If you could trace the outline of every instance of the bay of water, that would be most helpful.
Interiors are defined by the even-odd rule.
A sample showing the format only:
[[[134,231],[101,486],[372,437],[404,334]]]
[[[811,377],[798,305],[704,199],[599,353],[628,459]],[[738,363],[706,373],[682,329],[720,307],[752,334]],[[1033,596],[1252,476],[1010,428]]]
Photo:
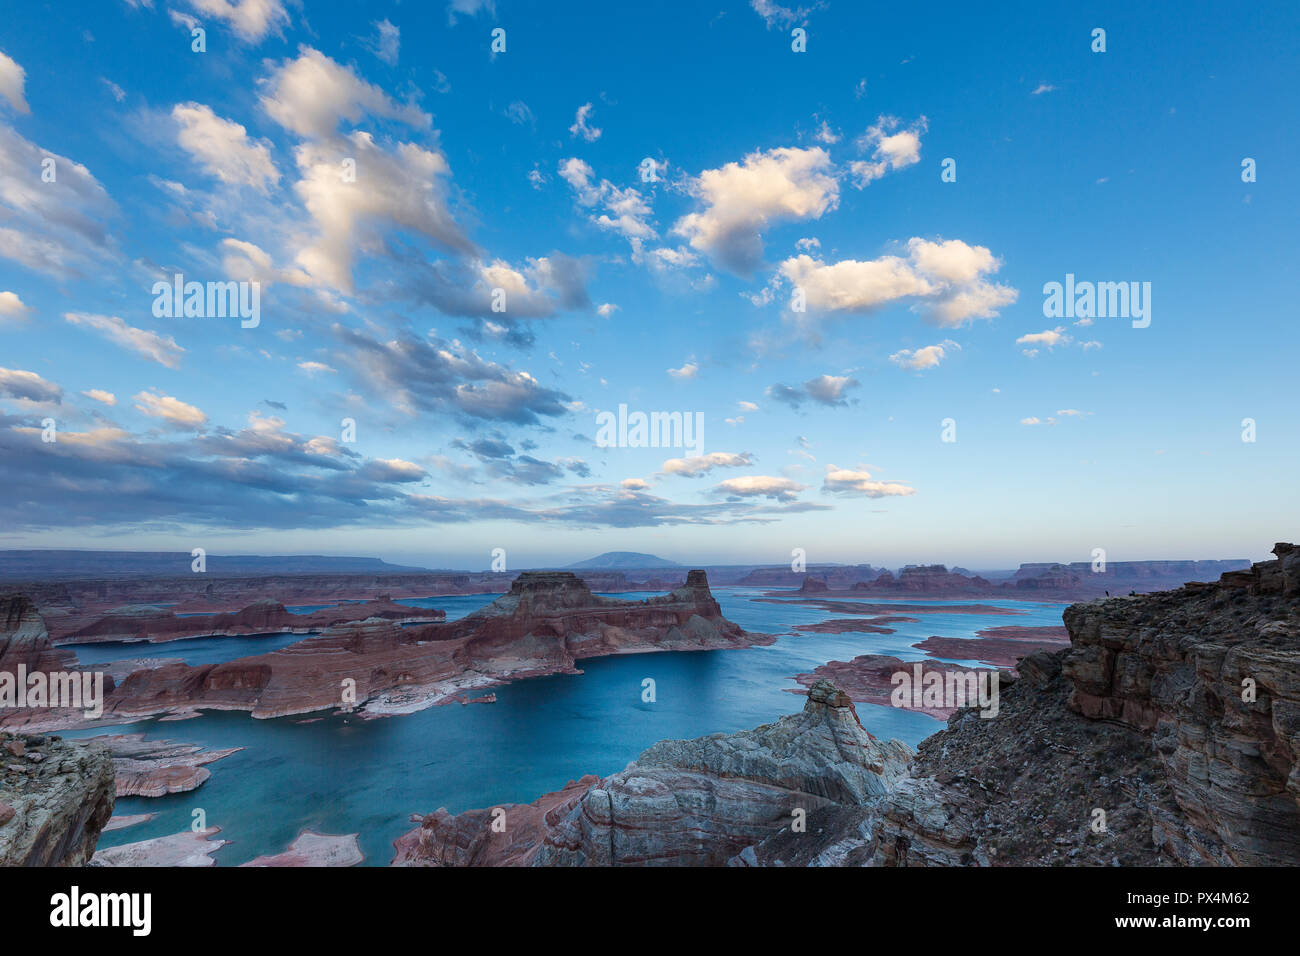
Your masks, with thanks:
[[[340,715],[256,720],[244,713],[212,713],[179,722],[147,721],[64,734],[69,737],[131,732],[218,748],[241,746],[247,749],[208,766],[213,776],[196,791],[159,798],[121,798],[115,814],[156,813],[150,822],[102,835],[101,848],[189,830],[197,808],[230,844],[213,855],[218,865],[236,865],[260,855],[282,852],[305,828],[328,834],[358,833],[366,865],[388,865],[393,855],[393,839],[414,827],[408,816],[444,807],[452,812],[529,801],[589,772],[603,776],[622,769],[654,741],[749,729],[800,709],[804,699],[793,677],[829,660],[848,660],[861,654],[890,654],[906,660],[926,659],[912,644],[928,636],[971,637],[982,627],[1060,625],[1062,605],[997,600],[921,602],[933,607],[977,603],[1016,610],[1016,615],[937,613],[915,614],[920,623],[894,623],[895,634],[824,634],[792,632],[792,626],[849,615],[798,605],[759,601],[769,589],[715,588],[724,615],[748,630],[780,635],[775,645],[747,649],[626,655],[581,661],[582,675],[553,675],[494,688],[496,703],[439,706],[413,714],[375,720]],[[77,646],[81,660],[96,663],[137,656],[181,657],[194,664],[265,652],[301,639],[302,635],[266,635],[144,644]],[[945,725],[922,714],[860,703],[857,709],[864,726],[877,737],[902,739],[913,746]],[[405,600],[411,606],[444,608],[450,621],[492,601],[493,594]],[[657,701],[642,702],[642,680],[654,678]]]

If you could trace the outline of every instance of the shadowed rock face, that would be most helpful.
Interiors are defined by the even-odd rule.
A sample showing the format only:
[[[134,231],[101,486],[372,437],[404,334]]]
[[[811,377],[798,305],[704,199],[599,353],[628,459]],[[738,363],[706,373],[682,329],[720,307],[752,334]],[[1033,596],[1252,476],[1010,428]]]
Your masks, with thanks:
[[[92,856],[100,833],[111,816],[114,804],[114,770],[108,751],[96,744],[75,743],[43,735],[11,735],[0,733],[0,866],[81,866]]]
[[[887,792],[904,774],[912,752],[898,741],[880,742],[861,727],[850,699],[824,680],[811,689],[802,712],[743,733],[658,742],[623,771],[601,780],[589,777],[525,807],[505,808],[505,831],[491,833],[491,811],[474,811],[454,817],[441,810],[423,819],[421,827],[397,841],[397,863],[408,865],[721,865],[745,848],[793,824],[799,809],[806,814],[830,805],[860,805]]]
[[[55,648],[51,643],[44,623],[33,602],[24,594],[0,595],[0,671],[16,673],[19,665],[24,665],[28,671],[65,671],[76,663],[76,659],[73,653]]]
[[[359,708],[369,715],[404,713],[441,703],[460,691],[543,674],[576,673],[577,659],[621,653],[742,647],[775,640],[765,635],[751,635],[723,617],[702,571],[691,571],[684,586],[669,594],[635,602],[596,597],[579,577],[567,572],[530,572],[519,575],[506,595],[459,621],[404,627],[390,620],[376,619],[337,625],[320,634],[274,652],[211,665],[195,666],[178,663],[134,671],[108,698],[104,712],[120,719],[203,708],[251,711],[254,717],[277,717],[331,708]]]

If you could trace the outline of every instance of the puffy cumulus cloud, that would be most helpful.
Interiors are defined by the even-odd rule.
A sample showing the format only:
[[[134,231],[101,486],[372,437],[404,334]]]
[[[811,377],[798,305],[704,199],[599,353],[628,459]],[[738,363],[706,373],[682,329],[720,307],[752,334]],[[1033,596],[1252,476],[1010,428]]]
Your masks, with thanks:
[[[134,408],[143,414],[163,421],[174,427],[185,429],[200,430],[207,425],[208,417],[198,408],[172,396],[165,395],[157,391],[142,391],[134,396]]]
[[[21,300],[17,294],[11,291],[0,291],[0,319],[23,319],[30,310]]]
[[[844,469],[828,463],[823,481],[823,492],[844,495],[864,496],[870,498],[877,498],[893,496],[910,496],[916,493],[915,489],[903,483],[877,480],[869,472],[862,470]]]
[[[0,258],[12,259],[27,268],[62,278],[80,277],[102,268],[105,261],[116,258],[115,246],[106,222],[117,210],[104,188],[85,166],[26,140],[11,128],[0,123]],[[54,181],[45,183],[41,176],[46,169],[53,169]]]
[[[751,498],[755,497],[768,498],[783,502],[793,501],[806,486],[785,477],[753,475],[728,479],[721,482],[714,489],[715,493],[737,498]]]
[[[406,333],[383,343],[365,334],[336,324],[333,328],[341,347],[335,357],[336,363],[352,371],[360,387],[385,398],[407,413],[431,412],[457,415],[467,419],[533,424],[568,413],[571,398],[565,393],[542,386],[532,375],[487,360],[463,346],[431,336],[423,340]]]
[[[673,378],[681,380],[686,379],[692,379],[697,376],[699,369],[698,365],[695,361],[691,360],[686,362],[680,368],[671,368],[666,370],[668,375]]]
[[[188,153],[196,159],[205,170],[227,184],[238,186],[248,186],[263,192],[279,181],[280,175],[271,158],[269,144],[249,139],[245,126],[218,116],[206,105],[192,102],[175,105],[171,114],[177,125],[177,143]]]
[[[171,368],[179,367],[181,355],[185,350],[176,343],[173,337],[131,326],[119,317],[94,314],[69,312],[64,314],[65,320],[73,325],[87,327],[99,333],[112,342],[145,358]]]
[[[922,370],[938,367],[949,350],[959,350],[960,346],[951,340],[944,340],[944,342],[912,350],[904,349],[890,355],[890,361],[905,369],[916,370]]]
[[[117,404],[116,396],[112,393],[105,390],[97,389],[90,389],[82,392],[83,395],[95,401],[110,407]]]
[[[716,468],[746,467],[753,463],[752,455],[748,453],[733,453],[715,452],[704,455],[685,458],[676,458],[665,460],[661,469],[664,474],[691,477],[701,477]]]
[[[272,30],[279,30],[290,22],[290,18],[282,0],[188,0],[190,6],[199,13],[225,22],[235,34],[247,42],[256,43],[265,37]]]
[[[629,491],[642,491],[650,489],[650,485],[646,480],[639,478],[627,478],[620,481],[620,487]]]
[[[440,249],[455,254],[474,254],[478,251],[455,220],[446,201],[446,184],[451,172],[443,154],[412,143],[401,143],[391,153],[376,144],[370,133],[358,131],[343,139],[300,144],[294,151],[300,177],[293,187],[319,230],[315,240],[296,254],[296,263],[317,282],[350,294],[353,290],[353,264],[361,250],[384,250],[383,235],[391,230],[408,230],[423,236]],[[356,182],[349,182],[341,173],[344,159],[356,160]]]
[[[804,401],[809,400],[828,406],[843,406],[848,404],[847,392],[861,384],[850,376],[836,376],[824,374],[808,380],[801,386],[791,386],[778,383],[768,387],[766,393],[769,397],[795,408],[801,406]]]
[[[1002,307],[1015,301],[1018,294],[1014,288],[989,282],[987,276],[1001,268],[1001,263],[987,248],[953,240],[935,242],[915,237],[907,242],[907,256],[885,255],[873,260],[845,260],[828,264],[804,254],[783,261],[779,273],[803,293],[808,309],[821,312],[867,313],[894,302],[913,299],[913,308],[924,312],[930,320],[943,327],[957,327],[969,319],[991,317]]]
[[[36,373],[30,371],[4,368],[0,368],[0,394],[15,399],[36,402],[47,402],[58,403],[62,401],[63,390],[59,385],[44,379]]]
[[[856,187],[861,189],[890,171],[895,171],[920,162],[921,136],[927,128],[927,119],[923,116],[906,128],[899,129],[901,122],[897,117],[881,116],[875,125],[869,128],[855,143],[860,152],[871,151],[871,159],[854,161],[848,165]]]
[[[603,131],[599,128],[589,125],[588,120],[593,110],[593,104],[589,102],[577,108],[575,122],[569,129],[571,136],[582,139],[588,142],[593,142],[600,138]]]
[[[25,70],[13,59],[0,50],[0,97],[4,98],[16,112],[25,115],[30,114],[30,109],[25,99]]]
[[[267,114],[284,128],[303,137],[324,138],[333,134],[345,119],[354,126],[366,115],[399,121],[417,129],[432,129],[432,117],[412,104],[400,104],[390,98],[382,89],[359,78],[350,70],[315,49],[302,46],[296,59],[284,61],[264,82],[260,102]]]
[[[687,238],[692,248],[710,257],[724,269],[749,277],[763,261],[762,230],[774,222],[816,219],[839,204],[838,184],[828,152],[819,147],[803,149],[786,147],[748,154],[741,163],[731,162],[718,169],[706,170],[686,184],[689,192],[704,208],[678,219],[673,231]]]

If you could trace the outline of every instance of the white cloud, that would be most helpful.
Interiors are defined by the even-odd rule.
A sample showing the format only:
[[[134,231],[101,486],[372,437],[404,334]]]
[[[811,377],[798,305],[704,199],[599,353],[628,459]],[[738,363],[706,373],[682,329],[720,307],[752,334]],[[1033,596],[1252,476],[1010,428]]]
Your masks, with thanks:
[[[355,126],[365,114],[399,121],[418,129],[431,129],[432,117],[411,104],[400,104],[391,99],[382,89],[358,78],[352,71],[312,48],[303,46],[295,60],[285,60],[263,84],[265,91],[260,100],[263,109],[284,128],[303,136],[322,138],[333,134],[344,119]]]
[[[399,144],[391,154],[377,145],[369,133],[358,131],[341,140],[304,143],[296,148],[295,157],[301,178],[293,187],[320,230],[314,242],[296,254],[296,263],[317,282],[351,294],[353,288],[352,267],[360,249],[380,247],[379,237],[387,229],[401,228],[420,233],[447,252],[472,254],[478,251],[454,219],[445,197],[450,169],[443,154],[412,143]],[[358,182],[347,182],[340,174],[344,158],[355,158]]]
[[[264,192],[279,181],[280,175],[271,158],[269,144],[249,139],[245,126],[217,116],[208,106],[193,102],[175,105],[171,114],[178,125],[177,143],[209,172],[225,183],[233,185],[247,185]]]
[[[26,115],[30,113],[30,109],[25,99],[25,70],[14,60],[0,50],[0,96],[7,100],[13,109],[20,114]]]
[[[1017,345],[1027,345],[1035,347],[1024,351],[1028,354],[1036,354],[1038,345],[1051,349],[1058,345],[1067,344],[1071,341],[1070,336],[1065,334],[1063,326],[1057,328],[1024,335],[1015,340]]]
[[[117,402],[116,396],[112,393],[101,389],[91,389],[81,392],[84,396],[108,406],[115,406]]]
[[[596,310],[599,315],[604,318],[609,318],[619,309],[618,305],[611,303],[603,303],[598,306]]]
[[[923,115],[909,127],[898,129],[901,122],[897,117],[881,116],[875,125],[870,128],[855,142],[860,152],[873,151],[871,160],[851,161],[850,168],[855,186],[860,189],[891,171],[895,171],[920,162],[921,135],[927,128],[927,119]]]
[[[589,102],[577,108],[575,122],[569,129],[572,136],[581,138],[588,142],[595,142],[602,134],[603,130],[588,125],[588,119],[593,109],[593,104]]]
[[[1058,87],[1046,83],[1042,83],[1032,91],[1031,95],[1040,95],[1044,93],[1055,91]]]
[[[748,276],[761,264],[763,253],[761,230],[779,220],[804,221],[818,218],[838,205],[839,193],[829,154],[821,148],[777,148],[767,152],[757,151],[746,156],[741,163],[731,162],[718,169],[706,170],[686,184],[689,192],[704,208],[678,219],[673,231],[688,238],[691,247],[707,255],[732,272]]]
[[[400,43],[400,29],[386,18],[373,24],[376,29],[376,35],[369,43],[370,47],[378,58],[392,65],[396,65],[399,59]]]
[[[688,361],[682,367],[675,369],[668,369],[667,372],[671,377],[678,379],[691,379],[696,377],[699,367],[694,361]]]
[[[104,221],[117,211],[106,191],[85,166],[24,139],[10,127],[0,124],[0,257],[12,259],[30,269],[68,279],[103,267],[101,260],[110,256],[114,245]],[[49,167],[56,178],[54,183],[42,182],[42,172]]]
[[[31,310],[21,300],[17,294],[11,291],[0,291],[0,318],[14,318],[21,319]]]
[[[55,383],[46,380],[36,373],[24,370],[0,368],[0,393],[18,400],[36,402],[60,402],[62,397],[62,388]]]
[[[959,345],[951,340],[946,340],[939,344],[928,346],[914,350],[901,350],[891,355],[890,360],[901,367],[913,370],[921,370],[937,367],[944,358],[948,350],[960,349]]]
[[[847,495],[853,494],[873,498],[915,495],[915,489],[903,483],[882,481],[873,478],[870,473],[864,470],[843,469],[833,464],[827,464],[822,491]]]
[[[715,492],[735,497],[765,497],[784,502],[793,501],[806,486],[788,478],[756,475],[728,479],[716,485]]]
[[[135,409],[143,414],[160,419],[174,426],[185,428],[199,429],[206,425],[208,418],[201,410],[176,398],[156,391],[152,392],[143,391],[134,395]]]
[[[321,372],[336,373],[337,370],[324,363],[313,361],[304,361],[297,363],[297,367],[309,373]]]
[[[714,452],[706,455],[683,458],[668,459],[664,462],[661,470],[666,474],[688,477],[697,477],[706,474],[716,468],[743,467],[752,464],[752,456],[747,453],[734,453]]]
[[[186,350],[178,346],[173,337],[129,326],[121,317],[69,312],[64,314],[65,320],[74,325],[86,326],[98,332],[111,341],[144,357],[170,368],[179,368],[181,354]]]
[[[913,298],[936,324],[946,327],[958,326],[968,319],[992,316],[1002,306],[1015,301],[1018,293],[1013,288],[988,282],[986,276],[1000,269],[1001,263],[986,247],[971,246],[959,240],[933,242],[914,237],[907,242],[907,258],[889,255],[866,261],[848,260],[828,264],[804,254],[781,262],[780,273],[796,287],[803,290],[808,309],[830,312],[864,313],[902,299]]]
[[[621,481],[620,486],[626,490],[633,491],[641,491],[649,489],[651,487],[649,483],[643,479],[637,478],[629,478]]]
[[[201,13],[225,21],[236,34],[249,43],[259,41],[272,29],[278,29],[289,23],[289,16],[281,0],[189,0],[190,6]]]

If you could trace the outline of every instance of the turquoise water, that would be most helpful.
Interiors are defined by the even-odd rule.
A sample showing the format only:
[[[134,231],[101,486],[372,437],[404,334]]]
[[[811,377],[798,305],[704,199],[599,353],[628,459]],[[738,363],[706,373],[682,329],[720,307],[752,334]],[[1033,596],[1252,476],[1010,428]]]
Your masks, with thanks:
[[[1058,625],[1063,604],[979,601],[1024,612],[1016,615],[923,614],[919,624],[898,623],[894,635],[790,633],[790,626],[844,616],[807,607],[757,602],[767,589],[718,589],[714,592],[727,617],[749,630],[782,635],[773,646],[735,650],[631,655],[588,660],[580,664],[585,674],[544,677],[495,688],[497,703],[443,706],[389,719],[367,720],[341,716],[255,720],[243,713],[214,713],[181,722],[145,721],[92,732],[139,732],[214,748],[243,746],[247,749],[209,766],[213,776],[196,791],[157,799],[127,798],[117,801],[116,814],[157,813],[151,822],[103,835],[101,848],[188,830],[196,807],[233,843],[214,854],[218,865],[235,865],[259,855],[283,851],[305,827],[331,834],[358,832],[366,865],[388,865],[394,838],[414,827],[408,816],[444,807],[453,812],[533,799],[587,773],[605,775],[621,769],[654,741],[749,729],[802,707],[793,676],[827,661],[876,652],[921,660],[910,644],[929,635],[968,637],[988,625]],[[857,709],[865,727],[880,737],[898,737],[913,745],[944,725],[922,714],[862,704]],[[491,594],[403,602],[446,609],[450,620],[492,600]],[[656,681],[657,702],[642,703],[642,679]],[[268,638],[214,639],[228,652],[240,641]],[[150,653],[170,654],[177,643],[150,646]],[[140,645],[128,646],[123,656],[140,656]],[[938,605],[974,602],[925,602]]]

